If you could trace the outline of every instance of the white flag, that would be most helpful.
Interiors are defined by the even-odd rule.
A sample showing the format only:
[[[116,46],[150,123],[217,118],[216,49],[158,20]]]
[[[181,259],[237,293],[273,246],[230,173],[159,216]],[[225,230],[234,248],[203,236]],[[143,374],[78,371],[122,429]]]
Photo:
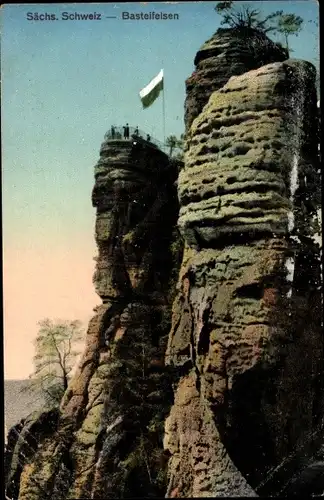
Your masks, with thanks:
[[[152,79],[150,83],[140,91],[139,95],[144,109],[150,106],[156,99],[159,95],[160,92],[163,88],[164,77],[163,68],[156,77]]]

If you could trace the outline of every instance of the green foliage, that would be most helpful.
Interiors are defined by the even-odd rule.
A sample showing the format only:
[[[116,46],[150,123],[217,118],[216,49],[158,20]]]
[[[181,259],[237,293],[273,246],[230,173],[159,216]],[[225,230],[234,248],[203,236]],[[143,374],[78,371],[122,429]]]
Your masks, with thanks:
[[[130,231],[124,235],[122,240],[124,244],[129,243],[131,244],[134,243],[135,239],[135,231],[133,230],[131,231]]]
[[[302,28],[303,20],[301,17],[294,14],[284,14],[283,11],[276,11],[267,16],[264,17],[259,9],[253,9],[243,4],[240,8],[231,1],[226,1],[222,2],[218,2],[215,7],[215,11],[222,16],[221,25],[226,25],[234,29],[254,29],[265,34],[272,32],[285,35],[286,47],[288,51],[288,36],[298,34]]]
[[[178,141],[177,145],[179,149],[183,150],[184,146],[185,137],[183,132],[178,140]]]
[[[167,137],[166,142],[166,146],[170,148],[169,151],[169,156],[172,157],[174,151],[177,151],[177,155],[181,154],[183,150],[184,144],[184,134],[181,134],[180,138],[178,138],[174,135],[171,135]]]
[[[164,356],[168,334],[170,327],[170,312],[169,307],[157,306],[148,309],[141,305],[133,306],[131,322],[126,334],[113,344],[113,357],[110,364],[110,372],[106,382],[107,405],[112,408],[117,408],[123,416],[123,428],[127,435],[125,449],[121,447],[121,460],[116,469],[111,472],[114,477],[115,490],[120,498],[139,497],[162,497],[165,491],[165,464],[161,465],[163,450],[162,440],[164,428],[164,422],[171,406],[173,393],[169,375],[164,366]]]
[[[294,14],[282,14],[278,17],[277,22],[276,31],[281,34],[285,36],[286,47],[289,51],[288,40],[288,36],[293,35],[298,35],[302,28],[303,20],[301,17]]]
[[[161,444],[156,441],[151,433],[144,434],[142,433],[136,439],[132,451],[128,454],[127,458],[120,463],[120,467],[123,472],[123,476],[121,489],[123,493],[122,497],[126,498],[134,495],[135,491],[145,497],[153,497],[162,496],[166,488],[166,462],[163,463],[163,452]]]
[[[224,2],[218,2],[215,7],[215,11],[223,17],[220,25],[228,25],[229,27],[238,29],[243,28],[249,28],[258,30],[264,33],[270,32],[276,30],[276,28],[270,24],[284,12],[282,11],[277,11],[263,18],[259,9],[252,9],[244,4],[240,7],[234,6],[232,1],[226,1]]]
[[[35,340],[34,371],[30,378],[28,386],[24,390],[41,395],[45,400],[46,404],[50,407],[58,405],[67,387],[70,373],[80,352],[75,348],[75,344],[81,341],[84,334],[80,321],[58,321],[54,322],[49,319],[44,319],[38,323],[39,329],[37,336]]]

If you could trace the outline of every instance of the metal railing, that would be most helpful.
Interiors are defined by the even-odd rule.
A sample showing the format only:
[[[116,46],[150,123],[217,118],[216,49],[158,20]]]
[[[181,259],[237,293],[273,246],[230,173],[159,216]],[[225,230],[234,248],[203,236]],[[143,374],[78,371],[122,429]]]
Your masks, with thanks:
[[[138,137],[146,141],[151,143],[163,152],[169,156],[170,156],[170,147],[153,137],[149,134],[141,130],[136,127],[129,126],[129,134],[127,137],[125,133],[125,128],[122,126],[115,126],[105,133],[104,140],[133,140]],[[172,150],[172,157],[176,154],[181,152],[181,149],[175,146]]]

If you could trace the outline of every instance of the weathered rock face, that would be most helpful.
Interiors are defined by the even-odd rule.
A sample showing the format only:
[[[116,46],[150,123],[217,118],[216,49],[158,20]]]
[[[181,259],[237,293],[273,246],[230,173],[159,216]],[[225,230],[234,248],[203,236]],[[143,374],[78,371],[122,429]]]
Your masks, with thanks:
[[[23,469],[24,462],[34,455],[37,448],[40,437],[44,438],[54,432],[56,428],[58,419],[58,411],[52,410],[47,412],[34,412],[11,428],[8,434],[8,438],[5,450],[5,466],[6,492],[9,498],[17,498],[19,493],[19,483],[20,475]]]
[[[107,141],[102,144],[100,158],[95,168],[95,186],[93,192],[93,204],[97,209],[96,232],[98,255],[94,281],[97,292],[103,300],[89,324],[86,347],[82,360],[61,403],[58,421],[52,433],[39,436],[37,450],[32,451],[26,464],[22,456],[13,482],[9,473],[12,498],[23,500],[89,498],[115,498],[121,496],[161,495],[165,490],[165,458],[162,445],[163,422],[172,401],[171,382],[164,369],[164,356],[171,317],[170,313],[177,273],[181,259],[181,246],[176,243],[179,237],[175,232],[178,204],[174,183],[177,173],[177,165],[170,163],[168,157],[152,146],[130,141]]]
[[[178,188],[180,204],[179,227],[185,240],[185,247],[167,352],[167,363],[179,368],[180,375],[175,391],[175,401],[166,422],[164,446],[170,452],[168,496],[192,497],[211,496],[246,496],[279,493],[289,475],[290,457],[310,452],[322,430],[323,414],[323,338],[321,328],[321,313],[319,249],[313,241],[313,220],[320,201],[317,155],[315,71],[310,63],[288,60],[270,64],[231,78],[222,88],[212,93],[207,104],[188,130],[185,168],[179,173]]]
[[[119,142],[104,143],[101,149],[101,157],[95,169],[96,184],[93,191],[93,203],[97,208],[96,231],[96,240],[99,252],[94,280],[96,291],[103,301],[116,298],[127,297],[131,294],[155,296],[159,298],[164,297],[165,281],[169,277],[163,272],[164,256],[159,245],[170,234],[170,225],[166,226],[163,221],[164,213],[162,208],[168,204],[170,196],[170,185],[177,175],[174,169],[170,178],[168,157],[154,148],[145,148],[139,143],[135,146],[130,142],[124,142],[122,147]],[[170,211],[169,221],[170,217],[174,220],[177,216]],[[160,191],[158,182],[163,183]]]
[[[190,128],[191,124],[195,117],[199,115],[212,93],[225,85],[231,76],[235,75],[239,75],[249,70],[257,68],[272,62],[279,62],[287,59],[288,55],[287,51],[260,32],[252,29],[236,30],[220,28],[209,40],[205,42],[198,52],[195,58],[194,63],[196,67],[194,72],[186,81],[186,90],[185,115],[186,131]]]
[[[314,68],[307,62],[287,60],[284,50],[256,33],[241,35],[228,30],[221,30],[198,51],[196,61],[198,79],[187,80],[185,165],[178,178],[178,200],[175,188],[177,169],[162,152],[141,142],[104,141],[95,171],[93,203],[97,209],[96,234],[98,254],[93,283],[102,301],[89,325],[84,356],[58,410],[30,418],[9,435],[6,457],[6,484],[9,498],[23,500],[58,500],[145,497],[201,497],[275,495],[296,489],[296,483],[286,485],[299,465],[299,455],[312,454],[323,431],[323,373],[324,349],[321,326],[319,246],[314,242],[315,218],[320,204],[315,81]]]

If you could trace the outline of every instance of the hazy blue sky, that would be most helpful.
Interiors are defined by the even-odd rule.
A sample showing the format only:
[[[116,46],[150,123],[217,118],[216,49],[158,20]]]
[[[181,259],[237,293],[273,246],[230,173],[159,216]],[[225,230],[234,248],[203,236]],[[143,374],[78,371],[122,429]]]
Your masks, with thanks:
[[[5,355],[5,378],[27,377],[31,370],[33,349],[31,342],[37,331],[36,322],[44,317],[88,320],[94,306],[100,302],[93,291],[92,280],[96,250],[94,240],[94,210],[91,205],[91,192],[93,185],[93,170],[104,134],[111,123],[137,125],[162,141],[162,101],[159,97],[150,109],[142,110],[138,92],[164,67],[165,76],[166,135],[183,133],[183,109],[185,94],[185,79],[194,71],[193,60],[198,49],[219,27],[220,18],[213,10],[214,2],[88,4],[6,5],[1,9],[2,55],[2,121],[4,276]],[[298,37],[291,37],[292,56],[316,62],[318,57],[317,26],[318,6],[315,1],[295,1],[279,2],[249,2],[267,14],[278,9],[300,15],[305,19],[304,29]],[[27,21],[27,12],[53,13],[60,19],[62,12],[100,12],[102,21]],[[153,11],[179,14],[179,20],[124,21],[120,19],[122,11],[148,12]],[[105,16],[118,16],[110,20]]]

